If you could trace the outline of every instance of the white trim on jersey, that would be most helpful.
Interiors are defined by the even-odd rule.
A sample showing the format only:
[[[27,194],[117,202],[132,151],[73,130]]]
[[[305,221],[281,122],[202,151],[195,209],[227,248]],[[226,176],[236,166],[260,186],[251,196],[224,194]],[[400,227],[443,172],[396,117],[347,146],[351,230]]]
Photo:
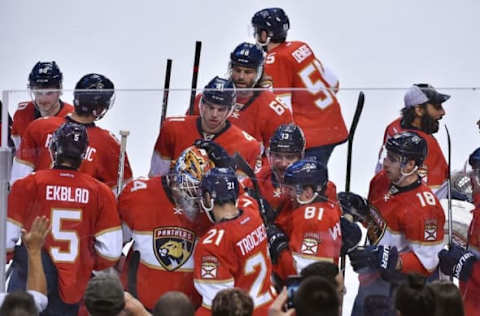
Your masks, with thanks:
[[[115,259],[119,258],[121,254],[123,246],[122,233],[120,227],[116,227],[118,228],[111,229],[101,233],[95,236],[95,248],[98,253],[103,257]]]
[[[154,151],[152,155],[151,162],[151,167],[149,172],[149,176],[151,177],[156,176],[161,176],[165,175],[169,172],[170,168],[171,160],[169,159],[167,160],[162,158],[160,154],[158,152]]]
[[[210,281],[206,281],[198,279],[194,279],[194,285],[199,294],[202,296],[202,305],[210,309],[213,300],[218,292],[225,289],[234,288],[234,279],[222,280],[215,280],[215,282]]]
[[[7,219],[6,232],[6,249],[12,251],[20,238],[22,226],[17,222],[11,219]]]
[[[445,244],[443,242],[427,244],[423,243],[416,243],[410,242],[410,246],[423,266],[427,271],[432,271],[436,268],[439,263],[438,253],[443,249]]]
[[[23,178],[33,172],[34,168],[30,165],[22,162],[22,160],[17,160],[16,156],[13,160],[12,168],[11,170],[10,185],[13,185],[16,180]]]
[[[333,258],[318,257],[310,256],[303,256],[300,254],[296,253],[292,253],[292,257],[293,257],[297,273],[297,274],[301,274],[302,269],[311,264],[319,261],[323,261],[334,262]]]

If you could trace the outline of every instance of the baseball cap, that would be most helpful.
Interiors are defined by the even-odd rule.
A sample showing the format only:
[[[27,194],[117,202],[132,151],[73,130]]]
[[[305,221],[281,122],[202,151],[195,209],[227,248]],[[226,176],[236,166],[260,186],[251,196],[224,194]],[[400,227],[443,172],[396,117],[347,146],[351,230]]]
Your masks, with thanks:
[[[449,99],[450,95],[439,93],[434,87],[429,84],[423,83],[418,83],[420,84],[415,84],[410,87],[407,91],[404,97],[404,103],[405,107],[411,107],[428,102],[432,104],[441,104]]]
[[[124,308],[125,304],[123,287],[120,281],[116,275],[102,272],[98,274],[89,281],[84,296],[85,305],[90,314],[107,314],[116,315]]]

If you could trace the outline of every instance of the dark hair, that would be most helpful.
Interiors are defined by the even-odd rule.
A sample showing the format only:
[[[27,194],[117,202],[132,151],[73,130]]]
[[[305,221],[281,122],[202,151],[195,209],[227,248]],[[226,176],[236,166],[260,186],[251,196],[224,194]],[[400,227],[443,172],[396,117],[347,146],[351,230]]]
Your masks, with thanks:
[[[248,316],[252,315],[254,307],[253,300],[246,292],[241,289],[237,288],[233,288],[229,289],[226,289],[218,292],[212,302],[212,316]]]
[[[5,298],[3,303],[0,308],[0,315],[5,316],[33,316],[38,315],[37,307],[31,294],[24,291],[17,291],[8,294]]]
[[[404,128],[408,129],[409,128],[413,128],[412,123],[417,116],[416,111],[416,106],[412,106],[410,107],[405,107],[401,109],[401,118],[402,116],[401,122],[401,126]],[[426,109],[426,103],[425,103],[418,105],[424,109]]]
[[[297,316],[312,316],[316,315],[329,316],[338,316],[340,305],[338,294],[333,284],[325,278],[318,276],[310,276],[302,281],[294,297],[294,304]]]
[[[331,262],[325,261],[318,261],[308,265],[302,269],[300,273],[303,278],[306,278],[312,276],[320,276],[325,278],[330,281],[338,288],[338,283],[336,279],[339,272],[338,266]]]
[[[193,305],[189,298],[183,293],[178,291],[169,291],[161,296],[155,305],[153,309],[153,316],[161,316],[165,315],[174,316],[193,316],[195,312]]]
[[[401,284],[397,291],[395,299],[395,308],[404,316],[435,316],[435,304],[433,291],[425,285],[426,279],[424,276],[417,274],[408,274],[406,283]]]
[[[435,281],[427,285],[433,292],[434,297],[435,301],[435,306],[436,316],[464,316],[464,309],[462,297],[459,290],[457,286],[451,282],[447,281]]]

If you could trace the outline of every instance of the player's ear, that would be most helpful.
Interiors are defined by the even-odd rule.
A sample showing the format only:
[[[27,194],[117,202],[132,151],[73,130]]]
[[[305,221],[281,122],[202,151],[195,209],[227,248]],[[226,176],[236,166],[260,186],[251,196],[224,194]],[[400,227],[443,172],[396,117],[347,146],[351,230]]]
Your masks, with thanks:
[[[414,160],[409,160],[406,164],[404,168],[405,172],[408,173],[409,173],[415,168],[416,164]]]

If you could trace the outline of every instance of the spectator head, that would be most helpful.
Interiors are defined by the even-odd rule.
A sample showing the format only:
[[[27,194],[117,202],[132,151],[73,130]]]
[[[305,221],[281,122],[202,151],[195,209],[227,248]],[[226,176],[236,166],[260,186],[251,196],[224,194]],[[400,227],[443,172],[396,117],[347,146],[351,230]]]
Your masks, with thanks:
[[[312,276],[320,276],[325,278],[330,281],[335,285],[341,302],[343,297],[346,293],[346,288],[344,282],[343,273],[339,270],[337,265],[331,262],[325,261],[317,261],[307,266],[301,270],[301,276],[305,278]]]
[[[254,307],[253,300],[247,293],[242,290],[238,288],[232,288],[230,289],[226,289],[218,292],[214,299],[212,303],[212,316],[248,316],[252,315]]]
[[[195,312],[193,305],[188,297],[184,293],[176,291],[170,291],[161,296],[155,305],[153,311],[153,316],[193,316]]]
[[[93,316],[116,316],[122,311],[125,305],[124,293],[122,285],[120,281],[116,275],[107,273],[99,273],[89,281],[85,292],[84,299],[87,310]]]
[[[312,316],[316,315],[329,316],[338,316],[340,308],[339,298],[335,286],[328,279],[318,276],[311,276],[302,281],[294,297],[294,304],[297,316]]]
[[[463,301],[459,290],[457,286],[451,282],[447,281],[435,281],[427,285],[428,288],[432,289],[435,301],[435,306],[436,316],[464,316],[464,310]]]
[[[22,291],[16,291],[18,292],[13,292],[7,295],[0,309],[0,315],[7,316],[34,316],[39,315],[36,305],[33,298],[29,293]]]
[[[400,285],[397,291],[395,299],[395,307],[402,316],[435,316],[435,304],[433,291],[425,285],[426,279],[425,277],[417,274],[408,274],[406,282]]]

